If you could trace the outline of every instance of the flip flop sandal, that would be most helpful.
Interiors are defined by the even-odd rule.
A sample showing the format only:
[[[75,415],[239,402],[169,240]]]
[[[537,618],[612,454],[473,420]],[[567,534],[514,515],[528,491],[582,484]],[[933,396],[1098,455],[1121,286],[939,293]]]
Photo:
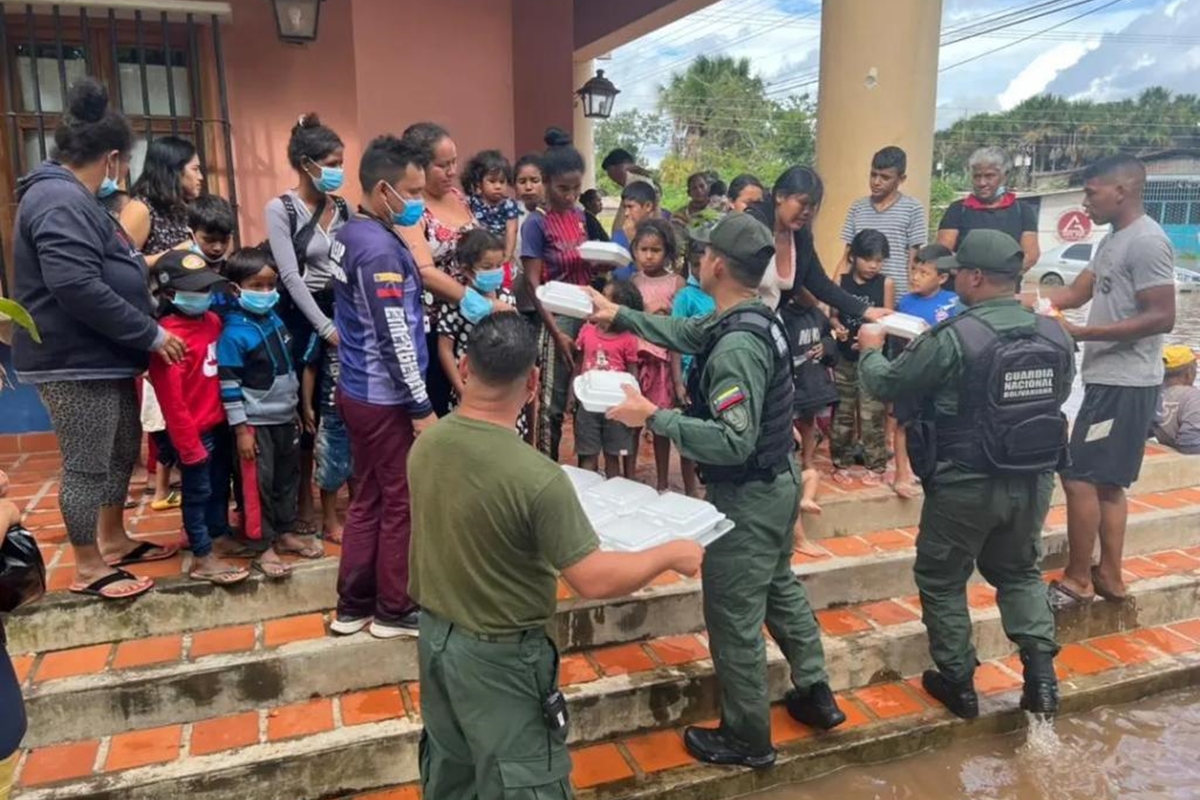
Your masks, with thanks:
[[[1050,582],[1048,589],[1050,605],[1056,610],[1091,604],[1096,601],[1095,595],[1089,596],[1080,594],[1058,580]]]
[[[232,550],[223,550],[218,552],[218,556],[223,559],[230,558],[238,558],[236,559],[248,558],[252,559],[261,554],[257,551],[241,543],[237,543],[237,548]]]
[[[140,505],[140,501],[132,499],[127,499],[124,505],[124,509],[128,510],[136,508]]]
[[[296,534],[302,536],[313,536],[317,534],[318,530],[317,526],[312,523],[298,520],[294,526]]]
[[[275,581],[285,579],[291,576],[291,569],[283,564],[266,564],[258,559],[251,561],[250,568],[264,575],[269,580]]]
[[[922,491],[914,482],[897,482],[892,484],[893,491],[902,499],[914,499],[922,495]]]
[[[112,567],[122,567],[142,563],[147,563],[166,560],[176,555],[179,551],[177,547],[156,545],[150,542],[141,542],[134,549],[116,561],[106,563]]]
[[[323,541],[338,545],[342,544],[343,533],[333,534],[322,531],[316,535]]]
[[[1093,566],[1091,570],[1091,576],[1096,595],[1109,602],[1118,603],[1124,603],[1127,599],[1127,595],[1119,595],[1109,590],[1106,586],[1097,566]]]
[[[847,469],[835,468],[831,476],[831,480],[836,484],[840,486],[849,486],[853,485],[854,481],[853,477]]]
[[[248,569],[231,568],[220,572],[208,574],[199,573],[195,572],[189,573],[189,578],[194,581],[207,582],[217,585],[223,585],[227,586],[239,583],[250,577],[250,573]]]
[[[173,491],[169,493],[168,497],[162,500],[152,501],[150,505],[151,510],[158,511],[164,511],[179,508],[182,502],[179,492]]]
[[[133,598],[148,592],[154,585],[153,581],[148,579],[141,579],[122,569],[116,569],[115,571],[85,586],[74,584],[69,587],[69,592],[76,594],[95,597],[106,600],[120,600]],[[122,581],[129,581],[141,586],[141,588],[120,594],[106,593],[103,589]]]
[[[884,477],[883,473],[869,471],[860,479],[864,487],[875,487],[883,485],[884,481]]]
[[[300,558],[308,560],[315,560],[323,558],[325,555],[324,549],[316,546],[310,546],[297,549],[292,549],[276,548],[276,553],[280,555],[294,555]]]

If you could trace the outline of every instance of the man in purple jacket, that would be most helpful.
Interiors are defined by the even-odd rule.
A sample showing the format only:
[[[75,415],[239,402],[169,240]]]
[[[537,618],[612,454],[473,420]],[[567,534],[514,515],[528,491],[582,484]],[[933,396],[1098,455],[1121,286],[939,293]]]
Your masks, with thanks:
[[[333,247],[335,315],[341,365],[338,387],[338,407],[350,435],[355,493],[346,519],[338,581],[338,607],[331,629],[336,634],[351,634],[369,626],[370,635],[383,639],[416,632],[419,620],[416,606],[408,594],[408,559],[411,519],[406,463],[414,438],[436,421],[424,382],[429,359],[424,332],[421,277],[414,257],[393,226],[412,226],[422,217],[425,155],[393,136],[381,136],[372,141],[361,158],[360,175],[363,199],[358,213],[339,230]]]

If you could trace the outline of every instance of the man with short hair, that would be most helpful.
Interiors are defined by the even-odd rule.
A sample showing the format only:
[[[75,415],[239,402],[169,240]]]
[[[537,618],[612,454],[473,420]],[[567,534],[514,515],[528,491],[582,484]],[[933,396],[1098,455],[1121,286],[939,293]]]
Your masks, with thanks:
[[[622,246],[632,253],[631,243],[636,232],[636,228],[642,221],[660,216],[657,191],[653,185],[644,181],[633,181],[622,190],[619,212],[622,220],[621,227],[614,227],[612,241]],[[614,269],[611,276],[616,280],[628,280],[638,271],[632,261],[628,265]]]
[[[925,490],[914,569],[935,669],[924,672],[923,687],[957,716],[970,719],[980,713],[973,678],[977,666],[966,587],[975,566],[998,591],[997,600],[1006,634],[1019,647],[1026,679],[1021,707],[1048,716],[1057,710],[1055,622],[1040,571],[1042,527],[1050,505],[1055,471],[1065,452],[1066,422],[1059,409],[1070,393],[1074,370],[1072,341],[1057,323],[1019,305],[1011,288],[1023,265],[1023,252],[1015,239],[997,230],[976,230],[965,236],[957,254],[940,259],[939,266],[955,271],[955,290],[969,309],[914,340],[896,360],[890,362],[880,352],[886,337],[879,326],[864,327],[860,335],[859,381],[865,391],[885,401],[902,402],[921,411],[907,426],[908,451]]]
[[[422,718],[425,726],[421,763],[424,796],[436,800],[504,800],[508,798],[570,798],[567,709],[558,687],[559,657],[545,629],[555,616],[558,573],[584,599],[625,597],[669,569],[692,577],[699,569],[704,550],[693,541],[678,540],[638,553],[603,552],[567,475],[559,466],[519,439],[512,423],[538,389],[536,333],[517,314],[497,314],[476,324],[458,368],[465,387],[458,408],[416,440],[409,464],[413,517],[411,594],[422,606],[419,652]]]
[[[614,148],[603,160],[601,166],[609,178],[620,187],[624,189],[636,183],[645,183],[654,189],[656,204],[658,199],[657,188],[648,174],[643,168],[637,165],[636,160],[630,152],[622,148]],[[625,214],[624,204],[618,208],[612,228],[613,233],[624,230]]]
[[[774,764],[763,622],[789,662],[793,688],[787,697],[787,710],[798,721],[819,729],[830,729],[845,721],[828,683],[819,628],[803,587],[792,570],[793,538],[800,484],[792,435],[793,386],[791,353],[784,323],[759,299],[758,288],[775,250],[772,231],[748,213],[732,213],[700,235],[707,246],[699,266],[700,287],[715,300],[716,312],[704,318],[679,319],[630,311],[593,292],[594,321],[632,332],[651,342],[680,353],[697,355],[688,385],[693,406],[686,412],[659,408],[629,386],[626,402],[607,413],[629,427],[644,427],[671,440],[684,458],[695,460],[707,485],[707,499],[733,522],[736,528],[708,547],[703,566],[704,613],[720,695],[721,723],[717,729],[690,727],[683,738],[690,753],[704,762],[765,768]]]
[[[888,146],[875,153],[872,159],[869,183],[870,195],[854,201],[848,211],[841,235],[845,249],[838,267],[838,275],[846,271],[849,259],[850,244],[859,232],[866,229],[879,230],[888,238],[890,255],[885,261],[883,272],[895,282],[898,297],[908,292],[909,270],[914,263],[916,250],[927,242],[928,224],[924,205],[899,190],[906,179],[907,156],[904,150],[895,146]]]
[[[1126,490],[1138,479],[1147,435],[1154,419],[1164,370],[1161,356],[1163,335],[1173,330],[1175,318],[1174,255],[1170,241],[1157,222],[1144,213],[1143,194],[1146,175],[1143,163],[1129,155],[1116,155],[1096,162],[1085,170],[1084,207],[1097,225],[1112,225],[1112,231],[1097,245],[1092,260],[1071,285],[1048,293],[1049,300],[1059,309],[1074,309],[1092,301],[1086,325],[1063,324],[1083,346],[1082,377],[1086,393],[1072,430],[1069,466],[1060,473],[1067,499],[1069,556],[1063,579],[1053,584],[1056,602],[1067,605],[1094,600],[1095,594],[1116,603],[1125,600],[1122,564],[1127,515]],[[1097,536],[1100,540],[1100,562],[1093,568],[1092,558]]]
[[[1195,385],[1197,377],[1197,358],[1195,353],[1188,345],[1170,345],[1162,351],[1165,375],[1162,387],[1162,417],[1156,421],[1153,432],[1159,442],[1187,455],[1200,455],[1200,389]]]

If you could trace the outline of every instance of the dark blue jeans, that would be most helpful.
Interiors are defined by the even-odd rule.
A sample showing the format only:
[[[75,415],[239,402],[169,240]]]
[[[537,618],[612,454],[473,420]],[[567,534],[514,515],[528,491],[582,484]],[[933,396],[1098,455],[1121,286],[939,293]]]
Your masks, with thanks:
[[[201,434],[201,440],[209,454],[205,463],[194,465],[180,465],[182,493],[182,521],[194,557],[205,557],[212,552],[212,539],[229,534],[228,511],[231,474],[230,463],[230,434],[225,425]]]
[[[3,632],[0,628],[0,761],[9,757],[18,747],[26,729],[25,707],[12,663],[4,645]]]

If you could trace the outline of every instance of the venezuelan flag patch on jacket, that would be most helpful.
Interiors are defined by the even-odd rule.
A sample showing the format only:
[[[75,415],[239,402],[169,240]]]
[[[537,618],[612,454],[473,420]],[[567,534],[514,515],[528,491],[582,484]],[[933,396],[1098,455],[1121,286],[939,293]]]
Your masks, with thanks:
[[[715,413],[721,414],[734,407],[742,403],[746,400],[746,396],[739,386],[733,386],[719,393],[715,399]]]

